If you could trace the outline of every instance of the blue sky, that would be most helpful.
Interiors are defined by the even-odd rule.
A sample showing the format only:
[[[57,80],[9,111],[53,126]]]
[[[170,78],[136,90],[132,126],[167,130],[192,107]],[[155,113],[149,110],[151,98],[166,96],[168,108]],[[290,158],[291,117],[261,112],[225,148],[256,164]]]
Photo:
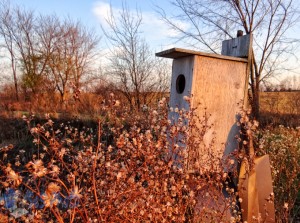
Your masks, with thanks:
[[[75,20],[79,20],[85,25],[95,29],[96,33],[100,36],[103,36],[101,31],[100,24],[105,25],[105,18],[109,11],[110,3],[116,15],[122,7],[122,3],[126,0],[10,0],[11,4],[26,7],[24,8],[33,10],[37,13],[46,14],[50,15],[55,13],[57,15],[61,17],[70,17]],[[165,23],[159,19],[159,17],[155,11],[155,5],[158,5],[166,11],[166,13],[170,14],[174,13],[174,8],[169,2],[169,0],[127,0],[126,3],[130,10],[140,9],[143,17],[143,25],[141,30],[145,39],[150,46],[154,53],[173,47],[179,47],[183,48],[187,47],[180,42],[177,42],[171,37],[175,37],[179,34],[174,31],[169,29]],[[292,68],[298,67],[293,71],[290,74],[300,75],[299,61],[293,62],[291,64]],[[291,36],[299,36],[300,31],[300,27],[297,26],[290,30]],[[104,37],[100,42],[100,47],[104,53],[109,47],[106,43]],[[184,29],[189,27],[189,24],[180,21],[176,22]],[[300,58],[299,53],[297,53],[298,57]]]
[[[9,0],[14,5],[18,5],[42,14],[55,14],[61,17],[70,17],[76,20],[80,20],[83,24],[95,29],[98,35],[102,35],[100,24],[105,24],[105,16],[107,16],[110,3],[113,8],[116,11],[122,8],[122,0]],[[127,0],[127,4],[131,11],[132,10],[138,9],[142,12],[143,18],[143,25],[141,29],[146,40],[154,51],[158,51],[173,46],[174,39],[168,38],[177,34],[173,31],[169,30],[166,24],[161,21],[155,11],[155,5],[158,5],[166,10],[170,9],[170,4],[168,0]],[[101,45],[105,45],[104,40]]]

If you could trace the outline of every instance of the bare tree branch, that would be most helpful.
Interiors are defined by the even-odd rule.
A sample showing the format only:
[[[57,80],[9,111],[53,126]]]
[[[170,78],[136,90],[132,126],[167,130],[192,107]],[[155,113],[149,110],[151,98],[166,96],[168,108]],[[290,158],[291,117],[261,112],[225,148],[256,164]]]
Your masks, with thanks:
[[[243,28],[246,34],[252,33],[254,37],[253,64],[250,76],[250,82],[253,101],[252,101],[255,117],[259,117],[259,96],[260,84],[262,80],[276,74],[276,67],[280,67],[278,54],[281,58],[291,53],[290,52],[294,49],[293,44],[300,42],[295,38],[286,43],[286,37],[287,31],[299,21],[299,13],[296,9],[296,0],[290,0],[203,0],[199,1],[195,0],[171,0],[172,5],[179,10],[176,16],[172,15],[167,15],[164,10],[158,7],[157,11],[163,20],[173,29],[177,31],[182,35],[177,39],[190,41],[192,46],[197,46],[201,50],[213,52],[215,53],[224,38],[232,38],[237,30]],[[175,21],[179,20],[190,25],[183,28]]]
[[[160,66],[164,66],[158,59],[154,59],[153,54],[150,50],[148,45],[142,37],[140,31],[142,23],[142,16],[138,10],[134,13],[129,10],[125,4],[117,17],[111,7],[110,14],[106,20],[107,29],[103,23],[102,30],[112,46],[110,49],[110,54],[109,59],[110,63],[107,70],[107,75],[113,78],[116,82],[115,86],[125,97],[132,108],[141,109],[143,104],[148,104],[155,97],[151,97],[157,92],[160,92],[165,89],[165,78],[168,74]]]

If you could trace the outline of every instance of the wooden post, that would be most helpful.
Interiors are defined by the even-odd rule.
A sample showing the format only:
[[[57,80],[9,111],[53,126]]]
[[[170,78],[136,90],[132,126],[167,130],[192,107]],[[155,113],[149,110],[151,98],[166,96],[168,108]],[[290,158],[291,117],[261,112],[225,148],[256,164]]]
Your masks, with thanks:
[[[239,183],[239,196],[245,200],[241,203],[241,207],[245,210],[242,214],[243,220],[249,222],[249,223],[254,222],[253,217],[261,217],[261,221],[270,223],[275,221],[275,214],[274,203],[267,202],[273,192],[269,155],[265,155],[261,157],[256,157],[254,153],[253,141],[250,137],[250,155],[253,159],[254,165],[253,169],[246,171],[244,161],[242,164]],[[247,58],[248,62],[246,73],[244,99],[244,109],[248,109],[248,86],[250,70],[252,63],[252,35],[242,36],[242,32],[239,30],[236,38],[222,42],[222,54],[231,56]],[[223,154],[229,155],[233,148],[227,146]],[[237,126],[235,133],[239,134],[238,132],[239,128]]]

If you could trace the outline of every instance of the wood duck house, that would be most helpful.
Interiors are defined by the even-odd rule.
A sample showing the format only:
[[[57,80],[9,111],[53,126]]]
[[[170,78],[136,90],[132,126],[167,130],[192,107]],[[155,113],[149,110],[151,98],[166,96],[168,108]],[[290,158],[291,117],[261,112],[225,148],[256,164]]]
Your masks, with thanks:
[[[200,128],[204,126],[208,127],[201,139],[195,153],[192,154],[193,161],[198,162],[200,170],[206,170],[213,171],[220,168],[220,159],[224,163],[225,158],[235,151],[239,151],[239,142],[237,138],[240,134],[240,127],[237,123],[237,117],[241,110],[247,108],[248,88],[249,73],[251,61],[252,45],[252,35],[247,35],[228,40],[222,42],[222,55],[205,53],[186,49],[174,48],[157,53],[156,56],[173,59],[170,98],[170,107],[188,110],[196,108],[195,115],[201,120],[196,122]],[[252,222],[252,216],[261,216],[267,222],[275,222],[274,205],[265,201],[273,191],[269,159],[268,155],[257,157],[253,154],[254,166],[250,171],[241,171],[244,170],[242,162],[239,180],[239,184],[243,185],[243,189],[239,189],[239,195],[244,201],[241,205],[245,212],[242,214],[244,221]],[[174,113],[170,112],[169,118],[179,116]],[[192,130],[192,135],[200,133]],[[200,206],[203,198],[198,201]],[[186,95],[190,100],[185,100]],[[225,164],[222,168],[226,169]],[[252,144],[251,138],[249,143]],[[236,160],[233,159],[236,165]]]
[[[235,137],[239,131],[236,125],[236,115],[240,110],[248,90],[248,56],[250,52],[252,35],[247,35],[223,42],[222,55],[206,53],[178,48],[174,48],[157,53],[156,56],[173,59],[170,98],[170,107],[183,109],[197,108],[196,113],[200,118],[206,116],[207,120],[207,124],[211,127],[206,133],[203,140],[204,145],[199,150],[199,159],[207,160],[205,148],[213,149],[213,153],[219,158],[223,156],[223,153],[227,153],[237,148],[237,141]],[[184,99],[184,95],[190,97],[189,103]]]

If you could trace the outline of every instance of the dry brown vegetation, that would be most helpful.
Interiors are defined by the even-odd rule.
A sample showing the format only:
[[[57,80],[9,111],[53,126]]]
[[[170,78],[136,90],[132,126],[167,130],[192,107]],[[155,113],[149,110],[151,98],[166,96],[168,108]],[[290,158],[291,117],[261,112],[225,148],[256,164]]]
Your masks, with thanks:
[[[224,158],[223,162],[211,163],[218,158],[208,151],[206,162],[198,163],[193,154],[199,153],[199,146],[209,125],[197,126],[194,119],[207,117],[196,117],[193,111],[183,111],[173,108],[180,118],[170,121],[168,104],[165,93],[168,85],[168,65],[155,59],[139,30],[143,20],[140,13],[132,14],[124,6],[120,17],[111,16],[107,21],[110,29],[104,30],[108,39],[118,51],[113,50],[109,58],[110,62],[104,73],[108,76],[107,80],[99,78],[94,65],[98,58],[98,37],[79,23],[69,20],[61,20],[56,16],[38,16],[33,12],[10,6],[7,1],[2,1],[0,17],[0,33],[9,59],[4,62],[11,67],[11,78],[14,83],[7,83],[0,94],[0,222],[237,222],[242,222],[241,200],[236,183],[238,172],[234,160],[240,163],[243,158],[253,162],[246,152],[249,145],[247,133],[238,139],[242,142],[238,152]],[[193,22],[196,32],[182,33],[184,38],[200,41],[212,51],[216,50],[216,31],[221,39],[234,36],[227,30],[234,31],[243,23],[244,31],[248,34],[257,30],[270,31],[264,41],[256,41],[255,54],[252,61],[250,79],[255,115],[261,112],[262,128],[255,132],[257,155],[269,154],[271,158],[274,192],[274,197],[268,201],[276,203],[276,222],[299,222],[299,206],[295,199],[299,198],[300,148],[300,110],[300,92],[259,92],[261,80],[273,74],[280,58],[273,52],[290,53],[293,49],[281,48],[282,34],[295,23],[295,12],[291,1],[257,1],[257,7],[253,7],[254,1],[219,1],[215,4],[205,4],[212,1],[172,1],[184,14],[181,19]],[[242,111],[244,121],[237,120],[251,135],[257,125]],[[198,28],[199,23],[204,23],[212,32]],[[262,218],[256,217],[252,222],[265,222]],[[259,38],[263,37],[264,32],[258,32]],[[176,29],[177,24],[169,24]],[[162,15],[168,23],[172,22]],[[227,25],[220,26],[220,21]],[[195,137],[191,132],[198,132]]]
[[[261,110],[261,123],[264,125],[282,125],[287,126],[296,127],[300,126],[300,91],[278,91],[276,92],[261,92],[260,98]]]
[[[265,112],[281,114],[299,115],[300,113],[300,91],[287,91],[285,92],[279,91],[275,92],[261,92],[261,109]]]
[[[162,98],[157,105],[146,111],[134,113],[111,94],[100,106],[98,122],[81,121],[76,119],[56,120],[49,116],[41,120],[29,115],[20,122],[18,128],[15,123],[9,124],[15,129],[10,132],[18,132],[23,128],[23,135],[11,145],[1,147],[1,187],[5,196],[12,192],[16,198],[13,206],[8,206],[9,198],[1,206],[1,213],[12,221],[20,222],[24,221],[35,222],[45,221],[72,222],[179,222],[241,222],[240,200],[232,179],[237,177],[237,170],[233,168],[232,156],[227,162],[228,168],[221,167],[213,170],[205,168],[201,172],[189,171],[184,167],[188,161],[190,169],[200,169],[210,163],[195,163],[190,155],[197,149],[197,138],[202,139],[206,126],[196,130],[195,122],[191,121],[186,126],[184,120],[192,120],[194,116],[193,111],[182,111],[175,109],[181,118],[175,125],[168,118],[167,100]],[[277,222],[285,222],[296,218],[297,212],[294,206],[299,188],[300,157],[299,150],[299,130],[281,127],[262,130],[257,133],[257,146],[259,154],[267,153],[271,155]],[[253,128],[253,123],[244,117],[246,128]],[[202,133],[195,138],[190,136],[189,131]],[[19,209],[27,211],[17,217],[13,217]],[[242,151],[237,159],[243,158]],[[258,219],[254,222],[264,222]],[[180,158],[174,159],[175,154]],[[9,188],[16,190],[10,192]]]

